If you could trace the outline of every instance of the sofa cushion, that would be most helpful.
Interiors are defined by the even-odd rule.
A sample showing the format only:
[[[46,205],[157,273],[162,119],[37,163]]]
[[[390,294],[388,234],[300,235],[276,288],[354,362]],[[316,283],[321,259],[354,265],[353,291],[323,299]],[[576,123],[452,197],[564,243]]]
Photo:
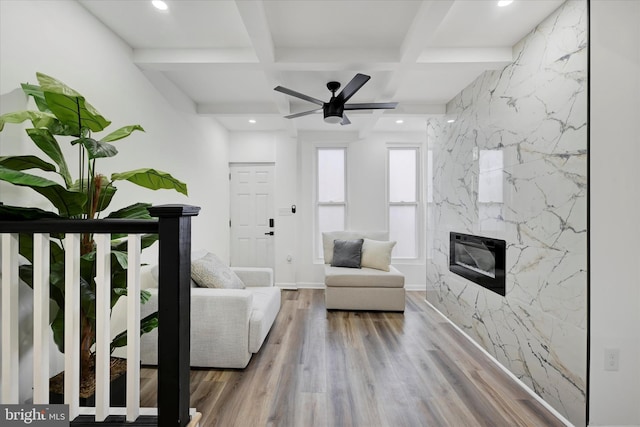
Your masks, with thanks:
[[[391,260],[391,254],[393,249],[396,244],[396,241],[379,241],[365,238],[362,247],[362,253],[361,266],[385,271],[389,271]]]
[[[244,289],[245,287],[243,283],[235,273],[218,258],[215,254],[210,253],[192,262],[191,267],[191,276],[200,287],[231,289]]]
[[[380,287],[397,288],[404,287],[404,275],[392,266],[390,266],[390,272],[370,268],[352,269],[348,268],[334,267],[325,265],[325,285],[328,287]]]
[[[334,239],[340,239],[346,240],[355,239],[366,238],[383,241],[388,240],[388,232],[384,231],[331,231],[331,232],[322,232],[324,263],[327,264],[331,264],[333,259]]]
[[[337,238],[334,242],[333,258],[331,264],[332,266],[336,267],[361,268],[361,262],[363,239],[343,240]]]
[[[252,353],[257,353],[265,339],[279,311],[281,303],[280,288],[276,287],[252,287],[246,289],[252,293],[252,309],[249,321],[248,351]]]

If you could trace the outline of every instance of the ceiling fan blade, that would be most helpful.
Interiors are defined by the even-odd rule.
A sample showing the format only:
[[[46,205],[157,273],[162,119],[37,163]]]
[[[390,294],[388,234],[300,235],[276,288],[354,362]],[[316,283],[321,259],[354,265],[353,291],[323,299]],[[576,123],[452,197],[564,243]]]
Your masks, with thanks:
[[[338,99],[343,103],[346,103],[367,81],[371,78],[370,76],[358,73],[343,89],[336,97]]]
[[[399,104],[396,102],[391,102],[387,103],[364,103],[344,104],[344,110],[351,110],[374,109],[393,109]]]
[[[290,119],[299,117],[312,114],[317,113],[322,111],[322,108],[317,109],[313,110],[297,113],[285,116],[283,117]]]
[[[341,123],[339,124],[343,125],[347,125],[352,123],[351,122],[345,114],[343,114]]]
[[[304,94],[298,92],[281,86],[277,86],[274,90],[278,91],[285,94],[299,98],[318,105],[323,106],[324,102],[320,100]]]

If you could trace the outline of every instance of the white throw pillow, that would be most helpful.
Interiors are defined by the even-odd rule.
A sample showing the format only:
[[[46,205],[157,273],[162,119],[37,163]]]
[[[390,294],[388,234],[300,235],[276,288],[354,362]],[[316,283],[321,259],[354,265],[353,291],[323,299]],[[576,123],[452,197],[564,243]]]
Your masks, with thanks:
[[[214,254],[209,253],[205,256],[191,262],[191,275],[194,281],[201,287],[229,289],[245,289],[245,286],[239,277]]]
[[[378,241],[365,238],[363,243],[362,250],[361,266],[363,267],[372,268],[385,271],[390,271],[391,257],[392,250],[396,244],[396,241]]]

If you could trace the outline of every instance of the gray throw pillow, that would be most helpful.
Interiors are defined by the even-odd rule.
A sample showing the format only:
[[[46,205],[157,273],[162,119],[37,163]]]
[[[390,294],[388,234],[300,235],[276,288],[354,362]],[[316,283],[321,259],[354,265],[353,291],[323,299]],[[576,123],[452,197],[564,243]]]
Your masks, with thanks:
[[[210,253],[192,262],[191,269],[191,276],[200,287],[231,289],[245,289],[244,284],[234,271],[224,264],[215,254]]]
[[[361,268],[361,262],[363,239],[346,240],[334,239],[333,258],[331,266],[338,267]]]

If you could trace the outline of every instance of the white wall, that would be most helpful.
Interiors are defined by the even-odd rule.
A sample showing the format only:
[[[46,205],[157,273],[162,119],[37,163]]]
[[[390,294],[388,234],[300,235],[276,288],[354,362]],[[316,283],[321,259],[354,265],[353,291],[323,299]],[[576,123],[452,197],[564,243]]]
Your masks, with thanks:
[[[114,158],[97,161],[101,173],[108,174],[146,167],[167,171],[188,185],[189,197],[167,190],[149,191],[128,183],[120,183],[111,208],[117,209],[138,201],[146,201],[154,204],[177,203],[196,205],[202,208],[200,215],[193,219],[193,246],[208,249],[228,258],[229,235],[228,224],[228,133],[215,120],[197,116],[193,105],[165,81],[153,75],[145,76],[131,61],[131,49],[115,36],[75,1],[4,1],[0,2],[0,113],[25,109],[27,100],[17,88],[24,82],[36,83],[35,73],[39,71],[57,78],[86,96],[87,100],[112,122],[113,129],[130,124],[140,124],[147,130],[115,143],[120,153]],[[8,125],[0,135],[0,155],[26,154],[33,153],[42,156],[18,126]],[[31,205],[47,208],[49,203],[34,192],[2,184],[0,188],[0,200],[8,204]],[[75,151],[64,144],[71,168],[75,169]],[[22,350],[22,369],[28,369],[28,350],[25,346]],[[23,399],[30,395],[29,384],[21,384],[20,394]],[[32,311],[27,300],[20,315]],[[29,323],[26,319],[21,334],[28,335]],[[21,371],[20,378],[31,379],[30,373]],[[161,85],[166,94],[161,95],[154,85]]]
[[[637,243],[640,239],[640,169],[638,165],[640,158],[640,32],[640,1],[591,0],[591,140],[590,144],[591,284],[590,426],[640,425],[640,248]],[[620,349],[620,370],[604,371],[604,350],[611,348]]]
[[[229,136],[229,162],[234,163],[275,163],[274,205],[275,211],[275,235],[274,239],[275,257],[274,271],[276,284],[282,287],[296,288],[297,244],[297,215],[282,215],[279,211],[290,209],[291,205],[297,205],[296,197],[297,191],[297,149],[295,139],[288,136],[283,132],[268,132],[232,132]],[[286,259],[291,255],[291,263]]]
[[[300,132],[298,138],[293,138],[282,132],[231,132],[229,161],[233,163],[275,163],[275,280],[280,287],[323,287],[323,270],[321,260],[314,258],[314,176],[315,166],[314,151],[317,144],[343,144],[347,146],[349,229],[371,230],[376,229],[387,229],[386,218],[386,149],[388,144],[407,143],[422,146],[426,138],[426,133],[377,133],[361,140],[355,132]],[[405,274],[407,287],[423,290],[425,286],[425,265],[423,259],[415,262],[393,263]],[[283,213],[290,210],[292,204],[298,208],[295,214]]]
[[[112,121],[112,130],[128,124],[140,124],[147,130],[115,143],[120,153],[114,158],[97,161],[100,172],[107,174],[145,167],[152,167],[168,172],[189,185],[189,198],[169,190],[150,191],[128,183],[118,183],[119,190],[112,203],[113,210],[138,201],[147,201],[154,204],[179,203],[196,205],[202,208],[201,214],[193,220],[194,246],[208,248],[226,256],[228,252],[228,187],[226,179],[228,172],[228,133],[214,119],[198,117],[189,101],[173,97],[170,103],[131,61],[131,49],[99,22],[75,1],[1,1],[0,6],[0,91],[3,101],[0,105],[3,113],[25,107],[24,98],[14,92],[21,82],[36,82],[35,73],[39,71],[57,78],[81,93],[107,118]],[[25,136],[18,142],[4,132],[0,134],[0,155],[24,154],[23,148],[31,148],[33,144]],[[13,203],[45,199],[3,185],[0,189],[3,201]],[[74,169],[75,150],[64,147]]]
[[[346,228],[352,230],[388,230],[386,196],[387,147],[391,144],[410,144],[420,146],[422,157],[426,157],[424,146],[426,135],[426,127],[424,133],[396,132],[385,133],[381,132],[373,133],[365,138],[359,138],[357,133],[343,132],[304,132],[299,135],[298,142],[299,160],[298,164],[299,178],[298,198],[303,209],[300,209],[298,236],[300,255],[298,261],[298,283],[302,286],[320,286],[323,282],[323,272],[322,261],[314,256],[314,197],[315,150],[317,146],[328,144],[342,144],[347,146],[347,221]],[[424,290],[426,273],[424,258],[424,239],[420,242],[423,258],[417,261],[392,262],[405,275],[405,282],[408,288]],[[424,238],[424,227],[420,233]],[[424,214],[420,222],[424,223]]]

